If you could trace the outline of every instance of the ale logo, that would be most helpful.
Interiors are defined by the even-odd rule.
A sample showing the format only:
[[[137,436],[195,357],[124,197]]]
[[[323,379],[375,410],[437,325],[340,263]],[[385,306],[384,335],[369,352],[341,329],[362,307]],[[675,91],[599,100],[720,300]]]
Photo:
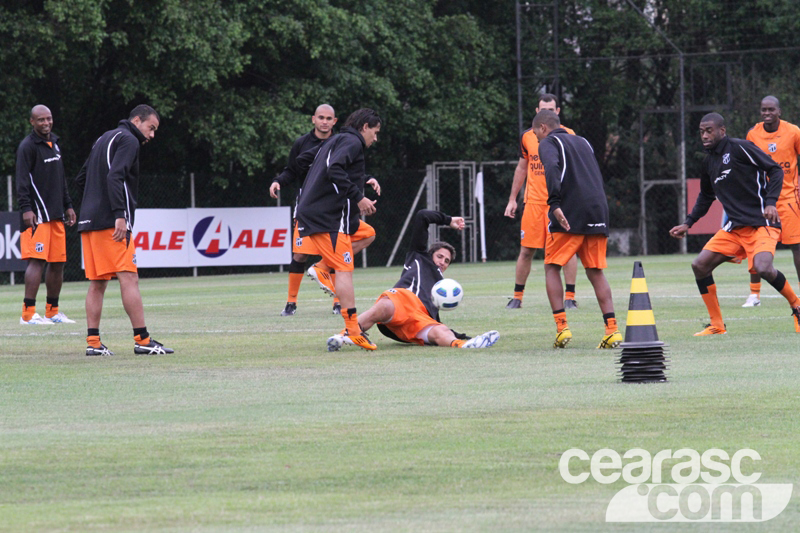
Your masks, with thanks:
[[[193,232],[193,242],[197,251],[204,256],[210,258],[214,258],[219,257],[226,253],[231,246],[232,236],[231,227],[224,223],[220,217],[214,216],[210,216],[202,219],[195,225]]]

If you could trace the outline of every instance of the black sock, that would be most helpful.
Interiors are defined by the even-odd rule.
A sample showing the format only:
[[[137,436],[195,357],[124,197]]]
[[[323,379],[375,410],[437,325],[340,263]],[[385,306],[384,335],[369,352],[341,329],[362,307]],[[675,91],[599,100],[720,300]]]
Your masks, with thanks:
[[[27,307],[35,307],[36,303],[36,300],[34,299],[23,298],[24,306]]]
[[[603,314],[603,319],[606,325],[608,325],[608,320],[612,318],[615,318],[615,314],[616,313],[613,312],[609,313]]]
[[[87,336],[100,336],[99,329],[100,328],[88,328],[87,331]]]
[[[514,288],[514,292],[523,292],[525,289],[525,284],[515,284]]]
[[[139,328],[133,328],[133,331],[134,337],[138,335],[141,340],[143,340],[149,337],[149,334],[146,327],[143,327]]]
[[[305,271],[305,263],[303,262],[299,262],[292,259],[292,260],[289,266],[288,271],[291,273],[304,273]]]
[[[50,305],[52,306],[50,307],[58,307],[59,303],[59,298],[55,298],[47,297],[46,299],[46,303]]]
[[[778,292],[782,291],[786,283],[786,279],[784,275],[778,270],[776,277],[771,281],[767,280],[770,285],[774,287]]]
[[[575,284],[566,284],[565,287],[565,291],[568,292],[575,292]]]

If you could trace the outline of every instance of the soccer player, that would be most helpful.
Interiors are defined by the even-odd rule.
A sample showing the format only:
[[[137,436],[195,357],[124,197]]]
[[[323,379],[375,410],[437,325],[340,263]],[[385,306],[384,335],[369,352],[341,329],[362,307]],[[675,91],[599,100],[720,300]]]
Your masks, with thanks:
[[[505,211],[505,216],[515,219],[517,207],[517,197],[524,183],[526,183],[525,201],[521,223],[520,240],[520,252],[516,263],[514,296],[507,305],[507,309],[521,309],[525,286],[530,270],[535,249],[545,247],[548,220],[547,193],[544,171],[539,159],[538,148],[539,142],[532,128],[524,131],[520,139],[520,158],[514,174],[511,193]],[[576,309],[575,288],[577,273],[577,257],[573,256],[564,266],[564,275],[566,290],[564,305],[565,309]],[[556,96],[551,94],[542,94],[535,112],[546,109],[560,113]],[[571,129],[563,127],[568,133],[575,134]]]
[[[797,161],[800,154],[800,128],[781,119],[781,110],[779,100],[773,96],[766,96],[761,100],[760,109],[762,122],[758,123],[748,132],[746,139],[752,142],[779,164],[784,172],[783,186],[776,207],[780,218],[781,232],[780,242],[788,246],[792,251],[795,269],[800,280],[800,200],[798,196],[798,184]],[[754,307],[760,305],[761,277],[751,271],[750,289],[751,293],[742,307]]]
[[[498,331],[490,331],[471,339],[455,332],[440,322],[438,311],[431,298],[431,290],[435,283],[443,278],[443,274],[455,257],[455,250],[449,243],[437,242],[428,247],[427,233],[429,224],[448,225],[455,230],[463,230],[465,220],[461,217],[451,217],[440,212],[428,210],[420,210],[414,215],[411,233],[411,248],[405,259],[402,276],[393,288],[383,292],[373,306],[357,318],[362,331],[367,331],[376,323],[383,334],[399,342],[460,348],[484,348],[494,345],[500,337]],[[345,344],[353,344],[347,336],[339,334],[328,339],[328,351],[337,351]]]
[[[52,132],[53,118],[50,109],[43,105],[36,105],[31,110],[29,120],[34,130],[19,143],[16,161],[16,184],[19,208],[22,214],[23,231],[20,238],[21,257],[28,260],[25,275],[24,297],[20,324],[43,325],[58,323],[76,323],[59,310],[59,299],[63,281],[63,272],[66,259],[66,240],[64,224],[71,226],[75,224],[76,215],[68,192],[58,136]],[[47,292],[45,318],[36,312],[36,296],[46,267],[45,281]]]
[[[577,252],[598,300],[605,326],[605,332],[597,349],[612,349],[623,341],[617,326],[610,287],[603,271],[607,265],[606,258],[609,212],[601,173],[592,148],[586,139],[569,133],[561,127],[558,115],[549,109],[538,112],[533,122],[533,129],[539,141],[538,153],[545,172],[548,193],[549,221],[544,263],[547,293],[557,330],[554,348],[565,348],[572,337],[566,318],[560,272],[562,268]]]
[[[297,188],[297,196],[295,202],[295,208],[302,189],[306,173],[299,170],[296,163],[297,156],[309,150],[316,149],[333,134],[333,127],[338,120],[334,108],[327,104],[322,104],[316,108],[311,118],[313,129],[300,137],[294,142],[289,154],[287,165],[281,173],[273,181],[269,190],[271,197],[277,199],[280,188],[294,183]],[[297,225],[295,219],[293,245],[293,254],[289,269],[288,297],[286,305],[280,316],[294,316],[297,309],[297,298],[304,273],[306,269],[305,264],[309,255],[317,255],[317,251],[312,245],[310,240],[300,238],[297,232]],[[336,299],[333,308],[335,313],[340,312],[340,305]]]
[[[151,338],[146,326],[141,295],[139,290],[134,241],[132,237],[139,184],[139,156],[140,146],[152,140],[160,123],[160,117],[154,109],[147,105],[139,105],[132,110],[128,120],[120,121],[117,128],[106,132],[95,141],[89,156],[75,181],[83,194],[78,229],[81,235],[86,276],[90,281],[86,299],[87,331],[86,356],[106,356],[115,355],[101,341],[99,329],[105,291],[109,280],[116,276],[119,280],[122,302],[133,328],[135,354],[167,354],[175,352]]]
[[[368,215],[375,213],[375,202],[364,196],[358,185],[365,175],[365,164],[364,151],[377,141],[382,122],[380,117],[373,109],[361,108],[350,115],[340,133],[332,137],[321,146],[309,168],[296,210],[297,228],[300,237],[309,238],[328,266],[336,270],[335,291],[341,302],[347,337],[356,345],[368,350],[374,350],[378,347],[361,332],[358,321],[353,282],[353,250],[351,236],[359,228],[353,223],[359,214]]]
[[[792,310],[796,332],[800,332],[800,301],[783,274],[773,267],[773,256],[780,233],[780,219],[776,206],[783,185],[784,173],[780,166],[750,141],[727,137],[723,116],[709,112],[700,122],[700,136],[707,154],[704,161],[697,201],[684,223],[672,228],[669,234],[675,238],[683,238],[692,224],[705,215],[715,198],[720,201],[727,215],[727,222],[707,243],[691,264],[701,296],[708,310],[711,323],[694,336],[722,334],[726,333],[712,272],[719,265],[737,256],[746,255],[749,269],[756,272],[786,298]]]

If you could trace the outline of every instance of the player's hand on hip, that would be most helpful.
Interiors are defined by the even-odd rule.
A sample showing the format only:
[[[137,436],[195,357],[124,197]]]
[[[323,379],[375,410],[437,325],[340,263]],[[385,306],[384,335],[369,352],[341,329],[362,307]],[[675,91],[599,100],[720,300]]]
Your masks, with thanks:
[[[381,188],[377,180],[373,177],[370,178],[370,179],[366,181],[366,184],[369,185],[375,190],[376,194],[380,196],[381,192]]]
[[[463,217],[452,217],[450,225],[451,228],[457,230],[463,230],[465,225],[465,222]]]
[[[273,182],[270,187],[269,190],[270,196],[275,199],[279,198],[278,197],[278,191],[280,191],[280,184],[277,182]]]
[[[568,231],[570,230],[570,226],[561,208],[556,208],[553,212],[553,214],[556,219],[564,230]]]
[[[364,196],[358,203],[359,210],[362,215],[370,215],[376,212],[375,204],[376,202]]]
[[[115,226],[114,231],[112,235],[112,239],[117,242],[124,240],[127,234],[127,226],[126,222],[124,218],[117,218],[115,221]]]
[[[68,208],[65,212],[65,220],[66,225],[71,226],[75,224],[77,218],[74,209],[70,208]]]
[[[777,210],[775,206],[767,206],[764,210],[763,214],[766,220],[767,219],[770,223],[774,224],[778,224],[780,222],[780,218]]]
[[[669,233],[673,238],[680,239],[684,237],[688,231],[689,227],[685,224],[681,224],[670,229]]]
[[[507,217],[511,218],[515,218],[517,206],[517,204],[516,200],[509,200],[509,201],[506,207],[504,215]]]

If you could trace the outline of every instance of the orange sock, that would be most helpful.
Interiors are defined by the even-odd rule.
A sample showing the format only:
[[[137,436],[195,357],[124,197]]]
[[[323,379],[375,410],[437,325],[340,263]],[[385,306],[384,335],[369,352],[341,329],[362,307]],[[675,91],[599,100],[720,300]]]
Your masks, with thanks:
[[[751,281],[750,286],[750,290],[751,294],[753,294],[760,295],[761,287],[761,282],[753,283]]]
[[[299,290],[304,274],[302,272],[298,273],[290,272],[289,274],[288,297],[287,302],[291,302],[296,303]]]
[[[325,263],[324,259],[320,259],[315,265],[316,267],[325,272],[327,272],[331,271],[331,268]]]
[[[98,335],[89,335],[91,336],[87,336],[87,345],[94,348],[98,348],[98,350],[101,346],[100,336]]]
[[[352,308],[346,309],[343,308],[341,311],[342,317],[344,318],[345,326],[349,335],[357,335],[361,333],[361,329],[357,319],[357,312],[356,308]]]
[[[334,297],[333,304],[336,305],[334,304],[339,304],[340,302],[339,298],[338,297]]]
[[[513,298],[522,301],[524,293],[524,291],[515,291],[513,295]]]
[[[51,318],[58,314],[58,306],[53,307],[50,303],[46,304],[46,318]]]
[[[26,321],[30,321],[35,313],[36,313],[36,309],[35,305],[28,306],[23,303],[22,314],[22,319]]]
[[[561,332],[568,327],[566,316],[566,312],[563,309],[553,312],[553,317],[555,321],[557,328],[557,332]]]
[[[575,298],[575,292],[573,291],[566,291],[565,294],[565,300],[574,300]]]
[[[140,345],[146,345],[150,343],[150,336],[148,335],[147,337],[143,338],[139,335],[135,335],[134,338],[135,342]],[[98,339],[99,341],[99,336]]]
[[[455,339],[451,342],[450,347],[457,348],[461,348],[466,341],[464,340],[459,339]]]
[[[618,331],[618,327],[617,322],[615,317],[610,317],[605,320],[605,334],[608,335],[612,334],[617,331]]]
[[[725,329],[720,306],[718,300],[716,286],[712,275],[705,278],[696,280],[697,285],[710,316],[711,325],[716,328],[723,330]]]

